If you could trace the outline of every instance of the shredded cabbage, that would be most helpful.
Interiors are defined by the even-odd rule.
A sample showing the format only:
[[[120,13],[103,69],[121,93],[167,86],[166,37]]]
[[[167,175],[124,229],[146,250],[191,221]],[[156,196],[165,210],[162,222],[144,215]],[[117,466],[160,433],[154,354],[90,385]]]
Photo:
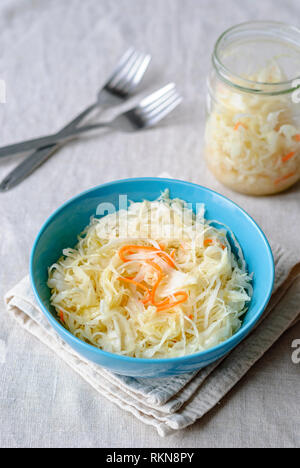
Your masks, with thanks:
[[[261,194],[274,193],[297,181],[300,175],[299,126],[299,115],[294,115],[293,105],[291,95],[287,94],[268,96],[240,92],[223,84],[219,83],[212,104],[211,112],[208,118],[206,129],[206,155],[209,166],[220,180],[237,189],[248,193]],[[251,81],[265,83],[276,83],[285,81],[286,77],[276,62],[272,61],[267,67],[253,75],[244,77]]]
[[[238,331],[252,295],[251,279],[240,249],[240,258],[236,258],[226,235],[226,229],[217,229],[205,220],[203,205],[196,215],[185,202],[178,199],[170,199],[166,190],[158,200],[130,204],[129,208],[100,218],[92,218],[90,224],[79,237],[77,247],[63,250],[63,256],[49,268],[48,286],[51,290],[51,302],[65,327],[78,338],[108,352],[140,358],[158,358],[175,357],[192,354],[212,347],[226,340]],[[150,290],[156,284],[156,302],[162,304],[161,308],[145,301],[144,290],[136,284]],[[128,251],[125,261],[121,254],[128,244],[149,248],[145,250]],[[178,305],[172,306],[181,293],[184,297]],[[163,273],[162,281],[157,282],[159,268]],[[124,278],[132,278],[136,283],[124,282]]]

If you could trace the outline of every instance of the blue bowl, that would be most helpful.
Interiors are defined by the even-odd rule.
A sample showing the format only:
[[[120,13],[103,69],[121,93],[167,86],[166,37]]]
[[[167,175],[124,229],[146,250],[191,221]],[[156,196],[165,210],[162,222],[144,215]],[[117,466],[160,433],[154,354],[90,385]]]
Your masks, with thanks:
[[[54,212],[42,227],[36,239],[32,250],[30,262],[30,274],[32,286],[37,300],[41,309],[50,323],[63,340],[82,356],[119,374],[136,377],[163,377],[195,371],[212,363],[225,355],[240,343],[251,331],[261,316],[271,296],[274,280],[274,263],[272,253],[266,237],[258,226],[248,214],[231,201],[217,193],[201,186],[179,180],[154,178],[142,178],[116,181],[93,188],[71,199]],[[112,203],[115,207],[119,207],[119,194],[127,195],[129,200],[136,202],[144,200],[156,200],[164,189],[169,189],[171,198],[179,198],[193,204],[204,203],[206,207],[206,218],[216,220],[228,226],[234,233],[243,250],[249,271],[254,273],[253,281],[254,293],[248,310],[244,317],[241,329],[227,341],[206,351],[178,358],[160,359],[146,359],[126,357],[103,351],[78,339],[63,327],[57,319],[54,308],[50,304],[50,291],[47,285],[48,268],[60,257],[64,248],[76,246],[77,237],[90,222],[90,217],[96,214],[98,205],[102,203]]]

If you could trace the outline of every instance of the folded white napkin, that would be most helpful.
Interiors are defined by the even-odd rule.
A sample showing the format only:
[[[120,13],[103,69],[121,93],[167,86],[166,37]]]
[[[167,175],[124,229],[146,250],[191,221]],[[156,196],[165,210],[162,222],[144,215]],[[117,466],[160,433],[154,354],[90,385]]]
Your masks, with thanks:
[[[213,408],[284,332],[300,318],[300,264],[295,256],[278,246],[272,246],[276,265],[276,276],[274,292],[261,323],[254,332],[224,359],[200,371],[184,375],[167,378],[151,379],[133,378],[114,374],[82,358],[59,337],[41,312],[35,300],[30,284],[29,277],[25,278],[6,294],[5,299],[8,311],[20,325],[42,341],[98,391],[120,407],[130,412],[143,422],[156,428],[159,434],[163,436],[173,431],[187,427]]]

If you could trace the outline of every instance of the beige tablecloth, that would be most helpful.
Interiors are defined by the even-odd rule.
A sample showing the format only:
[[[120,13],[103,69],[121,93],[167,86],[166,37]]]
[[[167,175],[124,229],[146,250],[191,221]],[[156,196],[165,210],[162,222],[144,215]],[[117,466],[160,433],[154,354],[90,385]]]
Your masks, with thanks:
[[[73,195],[92,186],[114,179],[141,176],[154,176],[164,171],[176,177],[203,184],[228,196],[249,212],[273,240],[299,254],[300,210],[300,184],[286,193],[271,198],[252,198],[236,194],[219,185],[206,169],[202,158],[205,96],[205,81],[210,63],[210,52],[218,35],[232,24],[253,19],[272,19],[296,23],[300,8],[298,0],[288,0],[284,2],[245,0],[241,2],[217,0],[150,0],[146,2],[134,0],[75,0],[45,2],[41,0],[3,0],[0,5],[0,78],[6,81],[6,104],[0,104],[1,145],[31,136],[37,136],[57,129],[94,99],[97,89],[106,77],[123,51],[132,44],[153,54],[153,63],[143,85],[154,87],[175,80],[185,99],[180,109],[159,128],[139,135],[105,135],[88,138],[64,148],[30,178],[13,191],[0,195],[0,296],[27,274],[30,249],[40,226],[52,211]],[[163,440],[152,430],[104,399],[49,350],[19,328],[4,310],[4,304],[0,304],[0,446],[52,447],[56,446],[71,447],[206,447],[217,446],[268,447],[277,446],[294,447],[299,445],[299,366],[292,362],[292,342],[300,337],[300,325],[290,329],[218,406],[197,424]],[[0,162],[1,177],[22,158],[17,156]]]
[[[160,436],[164,436],[186,428],[194,423],[214,408],[285,332],[300,320],[300,259],[296,265],[294,255],[275,244],[272,248],[275,262],[275,278],[273,295],[259,323],[248,337],[227,356],[201,370],[167,378],[135,378],[115,374],[85,359],[65,343],[57,334],[40,309],[33,292],[28,275],[5,295],[8,313],[16,320],[19,325],[51,349],[97,391],[100,396],[104,396],[123,410],[131,413],[139,420],[156,429]]]

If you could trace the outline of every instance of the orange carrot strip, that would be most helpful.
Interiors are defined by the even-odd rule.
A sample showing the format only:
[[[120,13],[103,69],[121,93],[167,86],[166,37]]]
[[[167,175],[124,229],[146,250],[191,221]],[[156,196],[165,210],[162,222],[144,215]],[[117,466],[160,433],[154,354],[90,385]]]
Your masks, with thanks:
[[[295,175],[296,173],[294,172],[292,172],[282,177],[275,180],[274,183],[276,185],[277,185]]]
[[[163,305],[157,307],[157,311],[160,311],[169,309],[174,307],[184,302],[188,299],[188,295],[187,293],[183,291],[179,291],[179,292],[174,293],[174,297],[183,296],[183,298],[173,302],[173,303],[171,302],[167,304]]]
[[[162,268],[161,270],[160,266],[153,262],[149,260],[146,262],[149,264],[160,273],[159,274],[157,281],[153,287],[152,292],[151,290],[150,296],[151,304],[157,307],[157,308],[163,306],[168,305],[170,302],[170,298],[166,298],[166,299],[159,303],[156,303],[155,300],[155,295],[158,287],[162,279],[163,275]]]
[[[153,305],[153,303],[151,304],[158,308],[160,308],[162,306],[169,305],[170,303],[170,299],[169,297],[165,299],[159,303],[154,303]]]
[[[300,134],[298,134],[294,136],[294,139],[298,142],[300,142]]]
[[[213,239],[205,239],[204,242],[204,246],[206,247],[213,244],[214,243]],[[224,244],[220,243],[220,246],[224,251],[226,247]]]
[[[159,274],[158,273],[158,278],[155,284],[152,289],[151,293],[150,294],[150,299],[152,304],[155,305],[155,297],[156,291],[162,279],[163,273],[161,267],[155,263],[149,260],[148,259],[146,263],[147,263],[153,267]]]
[[[174,268],[175,268],[175,264],[174,261],[171,260],[166,252],[160,251],[162,252],[157,252],[158,255],[162,255],[164,258],[164,259],[169,265],[170,266]]]
[[[159,310],[161,307],[165,307],[165,308],[169,307],[169,308],[173,307],[174,303],[174,300],[172,303],[171,298],[172,297],[168,297],[160,303],[156,303],[155,305]],[[182,294],[181,292],[177,292],[173,294],[175,297]],[[178,302],[177,300],[176,302]]]
[[[164,310],[175,306],[185,301],[188,297],[185,292],[174,293],[175,298],[179,295],[184,296],[184,298],[177,301],[171,302],[171,298],[165,298],[162,302],[158,303],[155,302],[155,295],[158,287],[163,277],[163,271],[161,267],[155,262],[150,260],[146,260],[147,265],[148,264],[158,272],[158,278],[151,291],[147,287],[142,284],[138,282],[133,280],[133,277],[119,277],[119,281],[120,280],[133,284],[142,289],[147,293],[144,298],[141,302],[146,305],[149,301],[153,305],[157,307],[157,310]],[[125,262],[129,261],[125,254],[133,252],[136,250],[143,250],[155,252],[156,254],[161,255],[164,259],[170,266],[175,267],[175,263],[169,258],[176,252],[173,249],[171,256],[168,256],[168,254],[162,250],[157,249],[153,247],[148,247],[133,245],[126,245],[121,248],[119,252],[119,256],[121,260]]]
[[[64,317],[64,315],[62,311],[60,311],[59,314],[60,320],[64,323],[65,322]]]
[[[246,129],[248,129],[246,125],[241,122],[237,122],[237,123],[234,128],[235,131],[237,131],[241,125],[244,129],[248,130]]]
[[[297,152],[291,152],[286,155],[287,156],[282,157],[282,162],[286,162],[290,160],[296,153]]]
[[[150,290],[145,286],[140,283],[133,280],[132,278],[128,277],[119,277],[118,279],[135,285],[138,287],[139,287],[145,291],[146,291],[147,294],[143,300],[140,301],[144,304],[145,304],[150,301],[151,295]]]
[[[146,296],[145,296],[143,300],[140,301],[145,305],[149,302],[151,301],[151,294],[149,290],[149,294]]]
[[[138,287],[139,287],[145,291],[149,294],[150,294],[150,292],[148,288],[142,284],[138,282],[137,282],[130,278],[122,277],[120,276],[118,279],[123,281],[126,282],[136,285]]]
[[[150,260],[146,260],[146,263],[150,265],[155,269],[161,274],[162,274],[162,268],[154,262]]]
[[[213,239],[208,239],[210,238],[204,240],[204,246],[208,246],[212,244],[213,244]]]
[[[147,295],[143,301],[142,300],[143,304],[147,304],[147,302],[151,302],[152,305],[156,305],[154,303],[154,297],[157,289],[162,279],[163,273],[162,274],[162,269],[155,263],[150,260],[146,260],[146,264],[147,263],[153,267],[159,274],[156,282],[151,291],[149,289],[148,297]]]
[[[170,259],[167,253],[154,247],[143,246],[133,245],[124,245],[119,251],[119,255],[120,259],[124,262],[128,262],[129,261],[124,254],[127,252],[129,254],[136,250],[143,250],[152,252],[156,252],[157,254],[162,255],[165,259],[165,260],[170,266],[175,267],[175,263]]]
[[[124,255],[125,252],[132,253],[132,251],[139,250],[144,250],[148,251],[159,252],[159,249],[152,247],[145,246],[131,245],[124,245],[119,251],[119,255],[121,259],[123,262],[127,262],[129,261]]]

